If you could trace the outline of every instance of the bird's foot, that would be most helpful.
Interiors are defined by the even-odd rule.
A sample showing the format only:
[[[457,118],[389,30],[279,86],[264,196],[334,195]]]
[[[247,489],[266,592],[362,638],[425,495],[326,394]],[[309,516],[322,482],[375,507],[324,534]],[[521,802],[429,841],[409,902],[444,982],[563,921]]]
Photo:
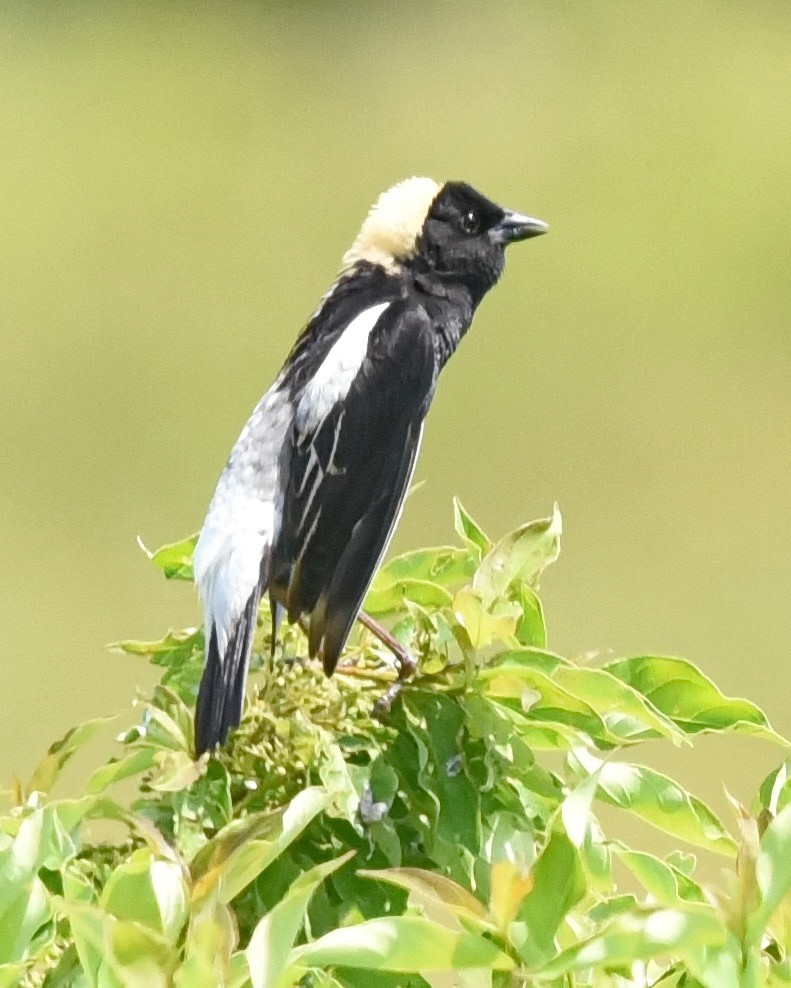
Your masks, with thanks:
[[[377,720],[383,721],[387,719],[391,711],[393,704],[402,691],[404,684],[404,680],[396,679],[376,701],[373,707],[372,716]]]

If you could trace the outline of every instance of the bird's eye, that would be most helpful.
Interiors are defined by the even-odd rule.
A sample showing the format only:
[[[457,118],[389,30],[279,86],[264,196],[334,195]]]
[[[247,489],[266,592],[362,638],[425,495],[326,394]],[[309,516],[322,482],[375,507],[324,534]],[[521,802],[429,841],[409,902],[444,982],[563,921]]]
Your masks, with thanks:
[[[470,235],[473,235],[478,233],[480,229],[480,215],[474,210],[469,210],[462,216],[461,225],[464,232]]]

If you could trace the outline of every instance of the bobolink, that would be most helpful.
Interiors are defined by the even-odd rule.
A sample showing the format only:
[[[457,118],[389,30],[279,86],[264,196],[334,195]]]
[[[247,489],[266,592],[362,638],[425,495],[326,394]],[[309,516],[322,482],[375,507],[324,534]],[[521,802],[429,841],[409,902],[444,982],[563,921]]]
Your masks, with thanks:
[[[205,615],[206,660],[196,708],[196,750],[199,754],[222,742],[240,720],[252,637],[261,595],[269,593],[274,623],[273,638],[283,613],[307,629],[310,656],[320,656],[327,675],[332,674],[378,564],[393,534],[418,455],[424,422],[440,372],[469,327],[478,304],[503,272],[505,245],[545,233],[542,221],[501,208],[462,181],[439,185],[429,178],[411,178],[384,192],[372,208],[351,248],[344,255],[341,272],[298,338],[276,380],[257,405],[234,446],[213,497],[194,553],[194,568]]]

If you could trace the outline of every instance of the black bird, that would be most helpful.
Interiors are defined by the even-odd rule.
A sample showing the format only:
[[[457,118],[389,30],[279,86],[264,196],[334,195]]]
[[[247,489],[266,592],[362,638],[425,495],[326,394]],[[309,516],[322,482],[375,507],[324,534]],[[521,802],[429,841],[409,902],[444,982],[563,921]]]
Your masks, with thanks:
[[[257,405],[234,446],[213,496],[194,555],[194,567],[205,616],[206,660],[196,707],[196,750],[199,754],[224,741],[229,730],[240,723],[248,662],[259,602],[265,591],[270,595],[275,631],[284,613],[307,629],[310,656],[320,656],[327,675],[332,674],[377,567],[396,526],[420,446],[424,419],[434,394],[438,375],[469,327],[478,303],[503,273],[505,245],[547,232],[544,222],[499,207],[466,183],[410,178],[382,194],[369,213],[353,245],[344,256],[341,272],[298,338],[276,380]]]

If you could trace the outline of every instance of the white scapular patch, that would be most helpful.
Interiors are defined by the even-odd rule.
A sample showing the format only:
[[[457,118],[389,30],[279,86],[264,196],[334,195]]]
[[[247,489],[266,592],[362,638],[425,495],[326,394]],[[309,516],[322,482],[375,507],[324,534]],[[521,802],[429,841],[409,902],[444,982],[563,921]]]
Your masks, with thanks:
[[[366,356],[369,337],[379,318],[391,303],[383,302],[364,310],[351,321],[334,344],[313,376],[304,387],[295,414],[295,423],[300,432],[310,432],[316,429],[329,413],[337,401],[345,397]]]
[[[397,268],[398,262],[410,256],[414,251],[416,241],[422,229],[431,206],[443,187],[432,179],[423,177],[413,177],[399,183],[382,193],[370,211],[354,243],[343,257],[342,269],[346,270],[361,261],[378,264],[389,270]]]

